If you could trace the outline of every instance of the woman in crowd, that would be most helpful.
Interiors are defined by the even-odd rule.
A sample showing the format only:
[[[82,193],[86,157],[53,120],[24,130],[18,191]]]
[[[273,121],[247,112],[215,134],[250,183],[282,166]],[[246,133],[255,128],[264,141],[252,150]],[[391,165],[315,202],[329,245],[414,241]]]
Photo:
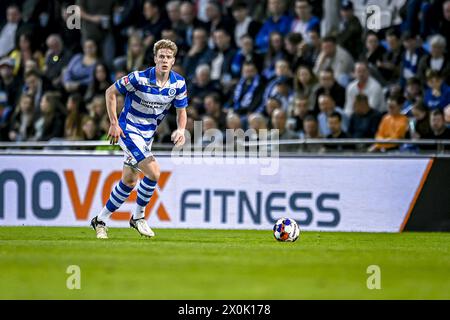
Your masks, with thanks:
[[[93,81],[93,77],[94,71],[97,61],[97,47],[96,43],[92,40],[86,40],[83,45],[83,53],[77,54],[71,59],[63,76],[63,84],[66,91],[70,93],[77,92],[84,93],[89,85]]]
[[[31,139],[34,135],[34,126],[36,117],[34,109],[33,98],[30,94],[23,93],[20,97],[19,102],[11,119],[11,123],[9,131],[9,139],[12,141],[27,141]]]
[[[40,110],[41,114],[35,123],[35,134],[33,140],[38,141],[48,141],[54,138],[63,137],[64,133],[64,127],[65,117],[63,111],[63,107],[60,100],[60,96],[58,92],[51,92],[49,91],[44,94],[41,99],[40,106]]]
[[[110,77],[110,73],[109,69],[105,63],[97,63],[93,72],[93,80],[90,84],[88,88],[84,99],[87,104],[97,95],[103,95],[108,87],[112,84],[111,78]]]
[[[70,140],[78,140],[82,139],[83,135],[82,130],[82,119],[85,114],[83,100],[80,94],[74,93],[69,96],[66,103],[67,116],[65,121],[64,134],[65,139]]]

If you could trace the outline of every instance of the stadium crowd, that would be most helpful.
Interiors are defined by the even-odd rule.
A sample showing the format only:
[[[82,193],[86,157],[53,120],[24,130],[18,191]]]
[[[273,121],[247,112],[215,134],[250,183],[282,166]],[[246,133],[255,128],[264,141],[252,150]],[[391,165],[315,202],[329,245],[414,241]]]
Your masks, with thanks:
[[[144,0],[58,1],[2,0],[0,6],[0,141],[96,140],[105,139],[109,127],[104,92],[115,81],[133,71],[154,66],[152,44],[162,38],[174,40],[179,49],[174,70],[186,78],[190,105],[188,109],[188,130],[192,131],[196,120],[203,120],[203,130],[213,128],[224,129],[279,129],[281,139],[311,138],[450,139],[450,1],[429,0],[395,1],[344,0],[266,0],[180,1]],[[171,131],[177,126],[173,109],[157,131],[154,142],[170,142]],[[371,27],[373,16],[364,18],[370,4],[377,4],[381,10],[378,29]],[[367,151],[418,150],[415,146],[383,145],[374,144]],[[327,150],[344,150],[352,146],[326,145]],[[298,146],[282,146],[280,150],[299,151]],[[123,97],[118,97],[118,111],[123,106]],[[77,29],[77,12],[82,20]],[[208,143],[207,136],[197,143]],[[78,11],[71,5],[78,5]]]

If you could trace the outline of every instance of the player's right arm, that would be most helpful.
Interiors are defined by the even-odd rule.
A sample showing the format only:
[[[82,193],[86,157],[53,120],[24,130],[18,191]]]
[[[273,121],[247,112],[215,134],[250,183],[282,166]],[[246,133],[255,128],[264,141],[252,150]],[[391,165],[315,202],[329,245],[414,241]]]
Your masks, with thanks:
[[[111,144],[114,144],[118,142],[120,136],[125,137],[123,132],[119,125],[118,120],[116,108],[117,102],[116,96],[119,92],[114,83],[105,91],[106,105],[108,114],[110,122],[110,126],[108,134],[108,138]]]

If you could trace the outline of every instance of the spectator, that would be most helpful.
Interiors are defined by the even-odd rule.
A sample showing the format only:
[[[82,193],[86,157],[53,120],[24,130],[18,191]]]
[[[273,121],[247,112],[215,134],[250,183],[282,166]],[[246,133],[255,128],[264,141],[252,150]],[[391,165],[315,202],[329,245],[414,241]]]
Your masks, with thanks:
[[[210,148],[213,146],[218,146],[222,147],[223,138],[223,134],[221,132],[218,128],[217,123],[213,117],[206,115],[205,114],[202,118],[203,132],[202,138],[200,142],[203,147],[207,147]]]
[[[11,119],[10,124],[9,130],[8,137],[10,141],[27,141],[34,137],[35,121],[37,118],[35,114],[35,108],[33,102],[33,96],[23,93],[20,97],[18,106],[16,107]]]
[[[258,70],[262,70],[263,66],[263,57],[259,54],[254,51],[254,47],[253,38],[249,35],[243,35],[240,40],[240,47],[233,59],[231,67],[232,75],[234,78],[241,74],[242,67],[245,62],[253,62]]]
[[[310,3],[306,0],[296,0],[294,7],[296,18],[292,22],[290,30],[291,32],[300,33],[305,40],[310,41],[308,32],[313,29],[317,29],[320,28],[320,19],[313,15],[312,14],[312,9]]]
[[[314,93],[318,90],[319,86],[317,82],[317,78],[309,67],[302,65],[296,69],[295,77],[293,82],[294,92],[296,95],[300,95],[308,97],[308,102],[309,106],[314,105],[315,97]]]
[[[13,73],[14,61],[10,58],[6,57],[0,60],[0,91],[6,93],[7,105],[14,107],[17,101],[20,94],[20,88],[22,87],[22,83],[19,77],[14,77]]]
[[[417,75],[419,63],[420,60],[425,53],[425,52],[418,44],[417,37],[413,34],[407,31],[402,35],[403,45],[405,49],[403,55],[401,65],[401,83],[403,87],[408,79]]]
[[[205,96],[204,101],[204,106],[206,115],[213,118],[215,121],[219,130],[224,131],[226,128],[226,114],[223,110],[222,108],[220,95],[216,93],[210,93]]]
[[[14,76],[22,76],[24,73],[24,69],[27,62],[31,60],[36,62],[39,71],[43,71],[45,63],[45,59],[41,51],[37,49],[37,45],[33,41],[31,33],[22,33],[19,37],[18,43],[18,47],[14,50],[9,55],[14,61],[14,70],[13,72]]]
[[[378,111],[371,108],[369,104],[368,97],[362,94],[358,94],[355,98],[354,106],[354,110],[350,117],[348,133],[350,137],[358,139],[373,139],[375,136],[379,126],[381,119],[381,115]]]
[[[69,61],[69,53],[65,50],[63,42],[61,37],[57,34],[50,34],[46,40],[47,50],[45,57],[44,75],[52,84],[53,88],[58,90],[62,88],[62,73],[63,69]]]
[[[430,55],[424,55],[421,59],[419,63],[418,70],[418,74],[419,78],[424,80],[425,83],[427,69],[437,71],[441,74],[447,85],[450,85],[450,61],[448,56],[445,56],[446,48],[447,45],[444,37],[440,35],[436,35],[430,38],[430,44],[431,50]]]
[[[287,111],[292,100],[294,95],[293,93],[292,86],[292,80],[286,77],[282,77],[277,81],[273,95],[275,97],[281,101],[282,103],[282,109],[286,111]]]
[[[277,109],[282,109],[282,102],[276,97],[272,97],[268,99],[268,100],[263,113],[261,114],[266,117],[267,117],[268,121],[268,126],[270,127],[272,126],[271,121],[272,116],[273,112]]]
[[[143,19],[139,26],[142,33],[144,46],[147,50],[146,51],[146,59],[149,61],[153,61],[153,52],[152,48],[154,43],[161,38],[162,30],[170,27],[170,22],[162,13],[157,0],[144,0],[143,5]]]
[[[64,135],[64,114],[62,113],[63,107],[62,107],[59,94],[55,92],[46,92],[42,97],[40,104],[40,108],[41,114],[35,123],[35,134],[32,140],[39,141],[48,141],[54,138],[63,137]]]
[[[346,99],[345,114],[350,115],[353,110],[354,100],[357,94],[363,93],[368,97],[369,101],[369,105],[375,109],[380,112],[384,112],[386,109],[383,98],[383,93],[381,85],[369,74],[369,69],[367,63],[363,62],[358,62],[355,66],[355,80],[349,84],[346,90]]]
[[[300,137],[304,139],[317,139],[321,138],[319,129],[319,125],[316,117],[312,115],[307,115],[309,116],[306,116],[303,122],[303,132],[301,132]]]
[[[4,24],[0,30],[0,58],[4,57],[10,53],[15,47],[16,43],[16,38],[17,32],[21,23],[22,18],[21,14],[20,9],[17,5],[13,4],[6,8],[6,24]]]
[[[83,45],[83,54],[77,54],[73,56],[68,65],[63,75],[63,84],[66,91],[70,93],[77,92],[85,93],[87,88],[93,80],[93,76],[95,67],[97,62],[97,46],[93,40],[86,40]]]
[[[114,69],[119,70],[125,70],[129,73],[137,70],[141,70],[145,69],[148,62],[145,55],[146,49],[143,44],[141,37],[137,33],[133,33],[128,39],[128,44],[126,54],[125,56],[118,57],[114,59]]]
[[[232,97],[232,101],[229,102],[229,108],[239,115],[246,115],[253,112],[261,105],[263,92],[264,92],[264,83],[261,77],[258,73],[258,70],[254,62],[250,60],[245,62],[242,69],[242,76],[234,90],[234,93]]]
[[[84,115],[82,122],[83,140],[88,141],[92,141],[99,140],[100,138],[100,133],[98,129],[96,120],[95,119],[91,117],[86,115],[85,117]],[[95,147],[87,147],[87,149],[95,149]]]
[[[304,130],[300,133],[300,138],[305,139],[320,139],[321,137],[320,135],[318,122],[316,118],[312,115],[310,115],[305,117],[303,124]],[[320,145],[312,144],[303,144],[301,150],[304,152],[318,152],[322,149]]]
[[[109,65],[112,64],[115,53],[115,48],[114,37],[112,33],[112,17],[113,7],[116,0],[105,0],[99,1],[81,0],[77,0],[77,5],[79,5],[82,20],[81,27],[82,40],[84,44],[89,40],[94,41],[99,52],[99,56]]]
[[[338,44],[348,51],[354,59],[358,58],[362,51],[363,45],[362,41],[363,29],[359,20],[355,15],[352,1],[342,1],[341,6],[340,13],[341,21],[339,25],[339,32],[336,36]]]
[[[307,65],[312,68],[314,67],[320,54],[322,46],[322,42],[321,40],[319,31],[317,29],[313,29],[308,32],[310,42],[302,41],[297,47],[296,61],[301,60]]]
[[[269,16],[261,28],[256,37],[255,42],[257,48],[263,53],[267,52],[269,44],[269,37],[272,32],[276,31],[282,34],[283,36],[289,33],[291,27],[292,21],[291,17],[285,13],[286,9],[286,4],[285,0],[268,0],[267,5],[267,9]]]
[[[267,132],[268,128],[267,124],[267,120],[262,114],[258,113],[253,113],[248,116],[249,129],[253,131],[254,132],[249,135],[250,140],[259,140],[260,136],[264,136],[265,135],[266,140],[267,138]]]
[[[289,78],[293,75],[289,67],[289,63],[287,60],[281,59],[275,62],[275,77],[272,78],[267,84],[264,90],[262,104],[260,107],[258,112],[262,112],[263,108],[264,109],[268,99],[276,94],[276,86],[279,81],[282,77],[285,78]]]
[[[99,124],[101,120],[106,113],[106,103],[105,96],[106,95],[102,94],[100,95],[96,95],[88,105],[87,103],[87,110],[89,114],[89,116],[95,120],[96,124]]]
[[[70,95],[67,100],[66,105],[66,112],[67,116],[65,121],[64,130],[64,138],[68,140],[83,140],[82,120],[85,115],[84,110],[83,100],[80,94],[76,93]]]
[[[199,29],[203,29],[206,31],[207,27],[206,23],[203,22],[198,19],[195,14],[195,9],[194,4],[188,1],[183,1],[180,6],[180,18],[184,25],[185,32],[184,33],[184,43],[189,47],[193,47],[193,42],[194,30]]]
[[[330,134],[325,138],[330,139],[348,139],[349,137],[346,132],[342,130],[342,115],[337,112],[333,112],[328,118],[328,126],[330,130]],[[355,148],[351,145],[337,144],[325,144],[323,147],[325,151],[335,151],[339,152],[347,150],[351,150]]]
[[[49,88],[48,84],[36,70],[31,70],[25,74],[25,80],[24,85],[23,92],[31,95],[34,99],[33,104],[35,107],[36,114],[40,114],[40,105],[41,99],[43,95]]]
[[[450,128],[447,127],[445,123],[444,116],[443,112],[441,110],[437,109],[431,112],[430,119],[431,135],[426,138],[432,139],[436,139],[449,140],[450,138]]]
[[[398,82],[400,75],[400,65],[402,61],[403,52],[404,52],[399,36],[394,29],[389,29],[386,34],[386,40],[388,48],[384,54],[381,60],[378,61],[376,66],[384,83],[389,83]]]
[[[375,32],[367,32],[366,37],[365,48],[363,53],[360,57],[360,60],[367,61],[371,68],[376,68],[378,64],[382,61],[385,54],[386,50],[380,43],[378,36]]]
[[[283,37],[281,33],[277,32],[272,32],[269,37],[269,47],[264,57],[264,68],[262,72],[263,77],[268,80],[274,77],[275,73],[275,62],[281,59],[286,59],[287,54],[286,53],[283,46]]]
[[[278,130],[277,134],[271,130],[271,139],[278,137],[279,141],[287,140],[298,139],[298,135],[294,132],[286,127],[287,120],[287,116],[285,111],[281,109],[276,109],[272,114],[271,120],[272,128]],[[279,152],[298,152],[298,145],[292,144],[279,144]]]
[[[299,95],[301,96],[295,96],[292,102],[288,112],[289,117],[288,122],[288,128],[296,132],[300,132],[303,131],[303,124],[306,117],[313,114],[309,108],[309,100],[307,97]]]
[[[354,66],[354,62],[350,54],[346,50],[341,47],[337,45],[336,38],[331,36],[323,38],[321,46],[321,51],[317,60],[314,67],[314,73],[317,75],[323,70],[331,67],[334,71],[338,83],[345,86],[348,82],[352,71]]]
[[[211,80],[220,80],[221,84],[224,88],[224,92],[226,93],[232,84],[231,81],[231,64],[233,59],[236,52],[232,45],[231,41],[231,37],[227,30],[223,29],[218,29],[214,31],[214,37],[215,51],[212,55],[211,62]]]
[[[450,87],[445,83],[443,78],[440,72],[432,70],[428,70],[426,74],[427,84],[429,88],[425,91],[424,102],[429,109],[431,111],[435,109],[439,109],[442,111],[450,102]]]
[[[187,79],[195,77],[195,71],[198,66],[203,63],[209,63],[208,59],[212,54],[211,50],[208,47],[207,41],[208,37],[206,29],[201,28],[197,28],[193,30],[192,45],[186,55],[183,61],[183,67],[185,71],[185,75]]]
[[[107,65],[103,63],[97,63],[93,72],[93,81],[90,83],[84,98],[85,102],[89,103],[96,95],[104,95],[106,90],[112,83],[110,76],[110,72]]]
[[[181,13],[180,9],[181,1],[175,0],[170,0],[170,1],[166,3],[166,12],[170,22],[170,28],[176,32],[176,33],[181,35],[185,33],[185,27],[181,19]],[[184,36],[183,38],[182,36],[183,40],[184,42]]]
[[[222,15],[222,6],[218,1],[214,0],[209,0],[206,5],[207,29],[210,35],[209,43],[208,44],[211,49],[215,47],[216,45],[214,37],[215,31],[221,29],[225,31],[230,34],[230,44],[232,44],[233,40],[231,36],[234,32],[233,24],[228,18]]]
[[[408,116],[412,116],[412,111],[411,111],[414,104],[420,100],[422,100],[423,94],[422,89],[422,85],[420,79],[416,77],[411,77],[413,78],[408,79],[405,91],[405,99],[406,97],[405,103],[402,108],[402,114],[404,114]]]
[[[203,100],[205,96],[209,93],[214,92],[220,93],[221,91],[220,83],[216,80],[211,80],[210,73],[210,69],[209,65],[205,64],[200,64],[196,69],[195,77],[193,81],[188,81],[188,91],[190,94],[192,106],[197,109],[199,114],[201,115],[204,113],[203,104]]]
[[[313,96],[315,101],[312,105],[314,113],[317,114],[319,113],[318,97],[323,94],[327,94],[332,96],[337,106],[343,108],[345,105],[346,93],[345,88],[338,84],[334,76],[334,71],[330,68],[322,70],[319,74],[319,85],[315,91]]]
[[[412,114],[413,116],[410,122],[410,132],[411,138],[416,139],[420,139],[427,138],[431,133],[430,121],[429,116],[429,110],[423,105],[422,101],[418,101],[413,105],[412,110]]]
[[[290,32],[284,39],[284,49],[286,53],[286,58],[290,61],[292,61],[292,69],[294,70],[298,68],[298,66],[303,65],[308,65],[308,61],[306,61],[303,57],[298,54],[298,46],[303,42],[303,38],[301,34],[300,33],[296,33]]]
[[[401,114],[401,108],[404,103],[404,97],[399,95],[397,96],[390,96],[388,99],[388,113],[383,117],[376,134],[376,139],[404,139],[408,131],[409,122],[407,117]],[[380,143],[372,145],[369,149],[369,152],[384,152],[390,150],[395,150],[399,149],[399,144],[378,144]]]
[[[226,128],[228,129],[235,130],[242,129],[242,125],[241,118],[238,114],[231,112],[230,111],[227,115],[226,122]]]
[[[236,22],[234,30],[234,40],[236,44],[240,47],[240,42],[241,38],[245,35],[249,35],[253,40],[257,34],[261,27],[261,24],[253,19],[251,15],[249,15],[249,11],[246,3],[242,0],[238,0],[234,2],[232,8],[232,14],[235,21]]]
[[[319,97],[319,104],[320,112],[318,116],[319,130],[321,135],[325,137],[331,133],[330,129],[328,126],[328,120],[329,116],[335,112],[340,113],[342,117],[341,122],[343,131],[347,131],[349,123],[348,115],[345,115],[341,108],[337,108],[334,99],[329,95],[324,94]]]

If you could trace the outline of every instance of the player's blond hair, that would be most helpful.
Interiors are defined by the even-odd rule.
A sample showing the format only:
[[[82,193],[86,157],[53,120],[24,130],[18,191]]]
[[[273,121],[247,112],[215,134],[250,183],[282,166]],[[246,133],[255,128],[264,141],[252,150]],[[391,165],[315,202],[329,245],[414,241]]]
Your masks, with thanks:
[[[157,55],[157,52],[161,49],[169,49],[173,51],[173,56],[175,57],[177,53],[178,49],[176,44],[172,41],[167,39],[163,39],[158,41],[154,44],[153,51],[153,52],[156,58]]]

